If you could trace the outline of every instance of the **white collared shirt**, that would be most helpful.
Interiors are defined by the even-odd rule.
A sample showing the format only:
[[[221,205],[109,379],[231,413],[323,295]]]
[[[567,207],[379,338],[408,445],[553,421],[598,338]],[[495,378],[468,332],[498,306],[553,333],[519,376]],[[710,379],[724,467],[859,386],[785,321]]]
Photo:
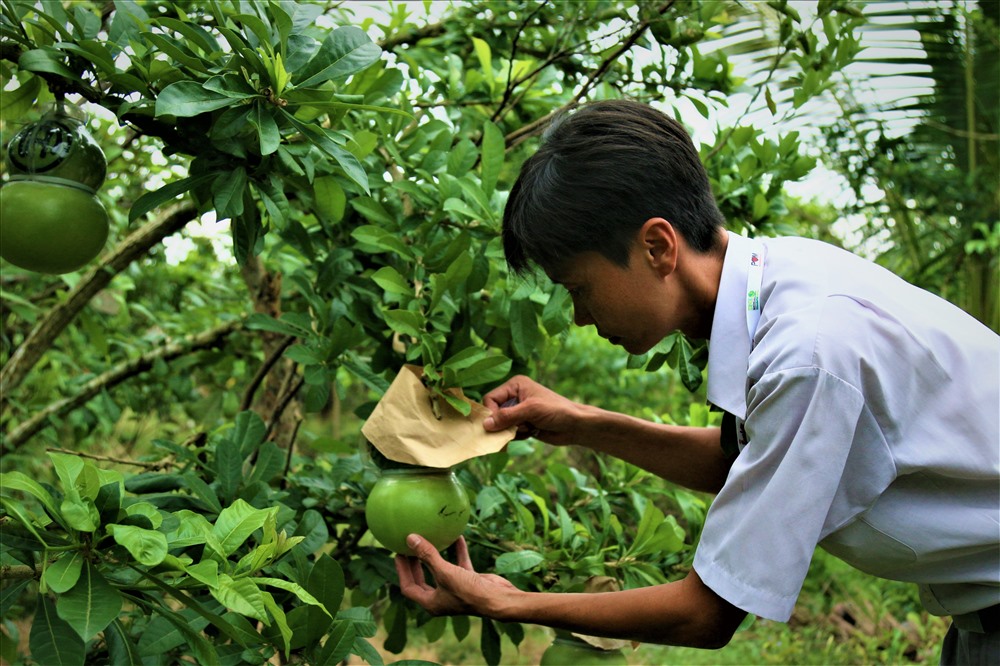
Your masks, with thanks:
[[[817,544],[860,569],[878,576],[918,583],[925,608],[938,615],[965,613],[1000,602],[1000,337],[959,308],[906,282],[885,269],[831,245],[800,238],[763,239],[764,260],[760,318],[751,343],[746,316],[749,239],[730,233],[709,346],[708,401],[735,415],[744,435],[727,481],[710,508],[693,564],[701,579],[719,595],[748,612],[773,620],[788,621]]]

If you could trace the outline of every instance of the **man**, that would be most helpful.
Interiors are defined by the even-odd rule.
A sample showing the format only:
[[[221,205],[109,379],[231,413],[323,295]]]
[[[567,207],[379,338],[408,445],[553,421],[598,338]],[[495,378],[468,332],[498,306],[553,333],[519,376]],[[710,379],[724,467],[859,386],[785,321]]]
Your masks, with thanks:
[[[402,592],[435,614],[471,614],[638,641],[714,648],[726,645],[747,612],[780,621],[788,620],[817,544],[870,574],[918,583],[928,611],[954,617],[941,662],[1000,662],[1000,337],[958,308],[845,251],[810,239],[749,239],[726,231],[692,140],[675,121],[648,106],[623,100],[587,105],[553,126],[539,151],[525,163],[505,209],[503,239],[507,261],[516,272],[536,264],[572,295],[576,325],[595,325],[601,336],[635,354],[645,353],[674,329],[709,341],[708,400],[726,412],[722,429],[662,425],[572,402],[524,377],[514,378],[483,397],[493,416],[485,424],[490,431],[515,425],[552,445],[582,445],[620,458],[689,488],[718,493],[709,511],[690,574],[680,582],[600,594],[527,593],[499,577],[473,572],[464,541],[457,543],[457,565],[448,564],[425,540],[410,536],[417,558],[396,558]],[[425,581],[422,564],[433,574],[434,584]]]

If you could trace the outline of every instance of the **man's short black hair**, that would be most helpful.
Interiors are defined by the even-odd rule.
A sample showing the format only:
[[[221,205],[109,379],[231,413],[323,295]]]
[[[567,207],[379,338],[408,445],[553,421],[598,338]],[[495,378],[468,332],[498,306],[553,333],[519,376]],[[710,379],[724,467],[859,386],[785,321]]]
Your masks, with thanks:
[[[630,100],[609,100],[587,104],[558,118],[546,133],[538,151],[525,162],[508,198],[504,214],[502,237],[507,262],[513,271],[524,274],[533,262],[545,269],[558,269],[562,263],[586,251],[597,252],[622,267],[628,264],[629,251],[638,230],[650,218],[661,217],[670,222],[696,252],[707,253],[717,246],[718,230],[725,223],[713,196],[708,177],[689,134],[677,121],[648,105]]]

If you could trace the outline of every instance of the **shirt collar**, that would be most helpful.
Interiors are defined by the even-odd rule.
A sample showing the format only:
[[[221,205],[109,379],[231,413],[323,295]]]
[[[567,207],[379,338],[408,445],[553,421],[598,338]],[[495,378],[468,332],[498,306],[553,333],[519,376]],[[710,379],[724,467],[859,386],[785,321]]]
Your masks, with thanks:
[[[709,354],[707,370],[707,397],[709,402],[741,419],[746,417],[746,386],[751,345],[746,322],[746,307],[747,263],[753,243],[747,238],[728,231],[729,239],[722,270],[709,344]]]

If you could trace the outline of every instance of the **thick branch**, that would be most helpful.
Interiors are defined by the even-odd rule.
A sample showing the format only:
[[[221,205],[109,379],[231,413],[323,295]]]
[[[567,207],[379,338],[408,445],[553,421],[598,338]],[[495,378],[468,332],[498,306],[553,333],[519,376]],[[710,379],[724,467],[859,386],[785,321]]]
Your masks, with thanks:
[[[188,205],[178,205],[169,212],[138,229],[123,240],[78,282],[65,299],[46,312],[0,371],[0,412],[5,405],[10,392],[20,384],[49,348],[55,339],[97,293],[106,287],[114,277],[135,260],[145,255],[154,246],[183,227],[196,216],[195,207]]]
[[[46,426],[50,417],[62,415],[84,404],[99,393],[151,368],[157,360],[169,361],[180,356],[217,345],[219,341],[234,331],[243,326],[243,318],[230,321],[202,333],[185,337],[177,342],[161,346],[139,357],[121,363],[86,383],[78,393],[53,403],[20,424],[9,433],[3,443],[3,448],[10,452],[20,446],[36,433]]]

